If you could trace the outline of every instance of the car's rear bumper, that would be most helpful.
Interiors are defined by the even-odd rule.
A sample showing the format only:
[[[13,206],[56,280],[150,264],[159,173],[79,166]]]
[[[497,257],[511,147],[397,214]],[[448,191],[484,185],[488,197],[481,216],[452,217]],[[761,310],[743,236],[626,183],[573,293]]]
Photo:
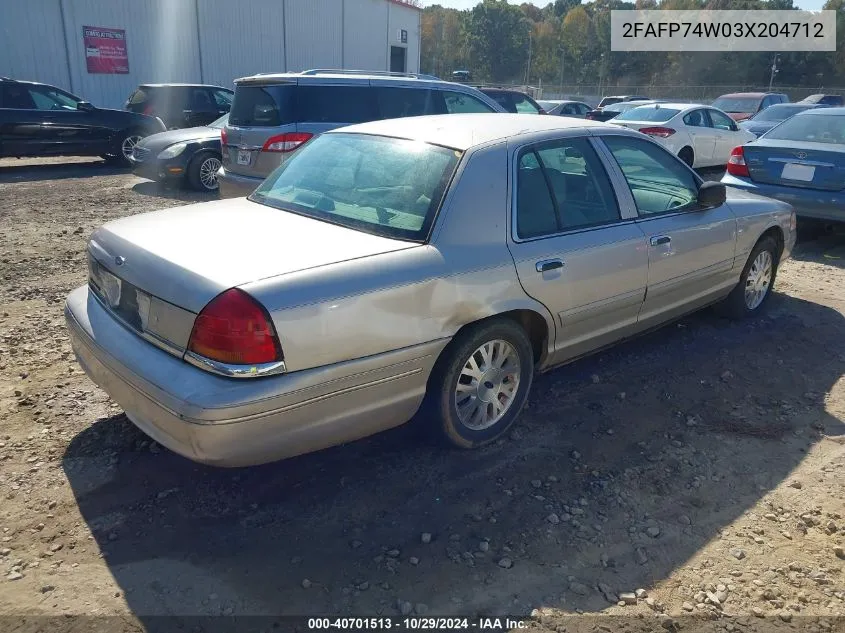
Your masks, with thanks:
[[[420,407],[432,365],[447,341],[438,341],[333,365],[264,378],[230,379],[207,373],[141,339],[111,316],[85,286],[70,293],[64,311],[73,349],[86,374],[115,400],[139,428],[162,445],[194,461],[220,466],[241,466],[263,463],[312,451],[364,437],[407,421]]]
[[[248,196],[262,183],[264,179],[244,176],[236,174],[230,171],[226,171],[225,167],[221,167],[218,173],[219,194],[221,198],[231,198]]]
[[[756,182],[748,179],[725,174],[721,181],[725,185],[738,188],[753,193],[783,201],[791,205],[799,217],[841,222],[845,222],[845,192],[836,192],[807,189]]]

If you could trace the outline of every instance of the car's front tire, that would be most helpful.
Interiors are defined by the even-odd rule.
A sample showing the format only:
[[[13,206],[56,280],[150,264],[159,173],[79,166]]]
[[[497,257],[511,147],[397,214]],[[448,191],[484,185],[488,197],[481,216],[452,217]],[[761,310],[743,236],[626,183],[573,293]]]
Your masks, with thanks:
[[[729,318],[738,319],[744,318],[761,312],[768,301],[775,281],[779,261],[780,251],[777,241],[772,236],[765,236],[758,241],[751,253],[742,272],[739,282],[726,299],[717,306],[718,311]]]
[[[195,190],[212,193],[218,191],[219,185],[217,178],[217,172],[222,165],[220,155],[210,151],[205,151],[199,153],[191,159],[187,172],[188,183]]]
[[[513,321],[503,318],[483,322],[469,327],[456,336],[437,361],[428,386],[426,410],[431,417],[431,428],[440,439],[460,448],[474,448],[496,440],[506,433],[515,421],[526,401],[531,386],[534,370],[534,357],[531,342],[523,329]]]

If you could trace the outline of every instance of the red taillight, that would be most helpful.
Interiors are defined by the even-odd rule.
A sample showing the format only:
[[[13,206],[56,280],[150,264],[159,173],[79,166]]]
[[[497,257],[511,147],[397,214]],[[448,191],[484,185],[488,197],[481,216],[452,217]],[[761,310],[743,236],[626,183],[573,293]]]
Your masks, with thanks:
[[[248,294],[238,289],[233,288],[222,293],[205,306],[195,320],[188,347],[190,351],[207,358],[228,364],[245,365],[253,365],[283,360],[281,349],[273,327],[265,310]]]
[[[742,146],[738,146],[732,150],[726,167],[727,173],[735,176],[750,177],[749,171],[746,163]]]
[[[221,129],[221,143],[224,147],[228,144],[227,133],[225,127]]]
[[[666,138],[674,134],[675,130],[671,128],[657,126],[655,127],[650,127],[640,128],[640,132],[648,135],[662,138]]]
[[[277,135],[269,138],[262,147],[262,151],[271,152],[290,152],[296,149],[309,140],[313,135],[309,133],[287,133],[285,134]]]
[[[150,116],[154,114],[154,109],[153,104],[149,103],[145,105],[142,114]]]

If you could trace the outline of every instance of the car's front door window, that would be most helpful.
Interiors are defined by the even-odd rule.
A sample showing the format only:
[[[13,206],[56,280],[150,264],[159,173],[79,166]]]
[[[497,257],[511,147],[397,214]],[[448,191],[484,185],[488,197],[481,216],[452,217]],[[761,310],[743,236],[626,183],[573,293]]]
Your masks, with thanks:
[[[77,108],[77,101],[58,91],[47,87],[37,86],[32,86],[28,90],[37,110],[70,110],[75,111]]]
[[[233,96],[231,93],[221,90],[212,90],[212,94],[216,104],[218,106],[222,109],[227,109],[227,110],[231,107]]]
[[[733,121],[725,115],[715,110],[708,110],[708,113],[713,124],[713,127],[725,131],[732,131],[734,127]]]
[[[607,135],[602,138],[621,169],[633,195],[638,212],[642,216],[647,216],[690,209],[695,206],[698,194],[698,184],[692,172],[677,159],[655,143],[632,137],[617,135]]]

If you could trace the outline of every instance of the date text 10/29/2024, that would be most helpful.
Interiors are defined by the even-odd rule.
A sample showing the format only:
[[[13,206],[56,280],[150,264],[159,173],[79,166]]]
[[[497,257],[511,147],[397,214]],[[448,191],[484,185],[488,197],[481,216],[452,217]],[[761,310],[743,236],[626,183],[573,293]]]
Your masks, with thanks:
[[[487,617],[473,618],[451,617],[377,617],[373,618],[309,618],[307,624],[308,630],[336,630],[359,631],[385,630],[408,631],[439,631],[462,630],[497,631],[511,631],[527,628],[528,620],[515,617]]]

